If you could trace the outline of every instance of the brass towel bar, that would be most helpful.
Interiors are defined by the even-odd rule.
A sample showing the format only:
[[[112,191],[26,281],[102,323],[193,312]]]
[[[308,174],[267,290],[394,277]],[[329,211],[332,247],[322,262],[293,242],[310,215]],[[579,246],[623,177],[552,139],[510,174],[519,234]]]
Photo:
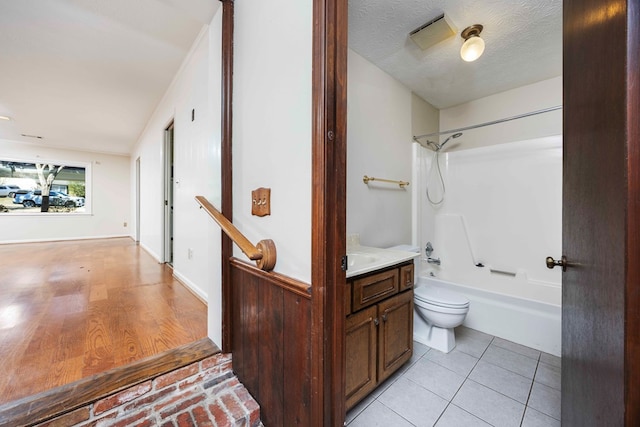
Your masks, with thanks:
[[[265,271],[271,271],[275,267],[276,261],[276,248],[274,243],[271,239],[262,240],[255,246],[225,217],[203,196],[196,196],[195,199],[200,205],[218,224],[225,233],[242,251],[250,260],[256,261],[257,267]]]
[[[410,184],[409,182],[393,180],[384,179],[380,178],[369,177],[365,175],[363,178],[363,183],[367,184],[371,181],[376,181],[395,184],[399,185],[400,188],[404,188]]]

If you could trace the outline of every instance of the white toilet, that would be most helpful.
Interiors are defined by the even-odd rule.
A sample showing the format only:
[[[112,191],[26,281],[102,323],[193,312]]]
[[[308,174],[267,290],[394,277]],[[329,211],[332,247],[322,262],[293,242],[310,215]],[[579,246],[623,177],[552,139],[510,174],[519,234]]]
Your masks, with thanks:
[[[414,293],[414,340],[433,348],[446,353],[450,352],[455,346],[454,328],[462,324],[468,312],[470,303],[465,296],[446,289],[430,285],[423,285],[415,288]]]

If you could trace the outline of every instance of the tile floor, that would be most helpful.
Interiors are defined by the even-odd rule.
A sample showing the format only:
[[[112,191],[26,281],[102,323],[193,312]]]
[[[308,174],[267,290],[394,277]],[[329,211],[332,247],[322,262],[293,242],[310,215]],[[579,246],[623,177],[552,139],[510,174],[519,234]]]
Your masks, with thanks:
[[[382,384],[370,395],[348,412],[346,422],[349,427],[371,427],[376,426],[395,427],[426,426],[449,427],[484,426],[521,426],[525,427],[560,426],[560,371],[560,358],[496,337],[464,327],[456,328],[456,348],[446,355],[414,341],[414,356],[403,368]]]

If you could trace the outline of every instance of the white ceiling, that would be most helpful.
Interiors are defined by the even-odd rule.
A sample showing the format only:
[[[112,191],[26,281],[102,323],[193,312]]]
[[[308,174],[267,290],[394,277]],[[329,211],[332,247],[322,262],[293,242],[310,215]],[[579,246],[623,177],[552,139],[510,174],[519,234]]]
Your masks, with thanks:
[[[437,108],[445,108],[524,85],[562,75],[562,0],[349,0],[349,47],[395,78]],[[424,51],[417,47],[409,37],[408,33],[444,13],[455,26],[458,34]],[[484,28],[481,35],[486,44],[485,52],[476,62],[468,63],[460,59],[459,50],[464,40],[460,36],[461,30],[473,24],[482,24]]]
[[[0,114],[12,117],[10,122],[0,120],[0,139],[55,147],[121,154],[129,153],[203,26],[208,23],[219,6],[219,0],[0,0]],[[562,1],[555,0],[349,0],[349,42],[351,48],[396,78],[434,106],[444,108],[523,85],[562,75]],[[459,58],[459,49],[463,40],[457,35],[422,52],[408,37],[407,33],[444,12],[459,31],[470,24],[484,24],[485,53],[477,62],[467,64]],[[41,141],[20,134],[43,136]]]
[[[209,23],[219,4],[217,0],[0,0],[0,115],[11,116],[12,122],[0,121],[0,139],[100,152],[128,154],[136,141],[204,25]],[[43,136],[42,140],[24,137],[20,134]]]

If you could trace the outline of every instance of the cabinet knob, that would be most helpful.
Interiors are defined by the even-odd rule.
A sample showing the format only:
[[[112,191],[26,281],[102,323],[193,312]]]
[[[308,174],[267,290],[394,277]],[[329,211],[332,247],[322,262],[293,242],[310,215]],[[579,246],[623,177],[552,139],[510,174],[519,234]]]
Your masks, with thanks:
[[[385,323],[387,320],[387,313],[386,310],[382,316],[382,319]]]
[[[376,316],[373,321],[376,326],[380,325],[379,324],[379,320]]]

